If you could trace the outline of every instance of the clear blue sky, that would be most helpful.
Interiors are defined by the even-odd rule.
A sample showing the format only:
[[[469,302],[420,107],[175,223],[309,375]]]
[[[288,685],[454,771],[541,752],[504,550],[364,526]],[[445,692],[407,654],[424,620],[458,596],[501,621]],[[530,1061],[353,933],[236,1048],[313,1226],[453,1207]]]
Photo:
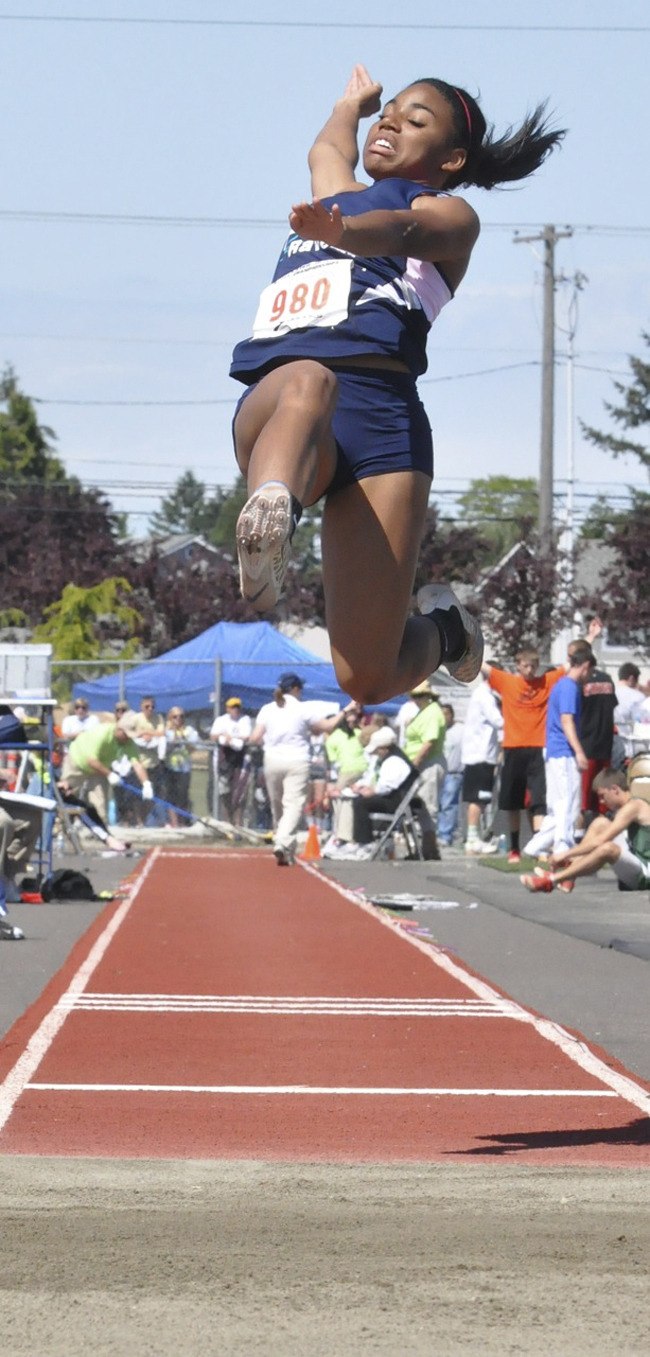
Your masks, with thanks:
[[[645,128],[650,31],[648,0],[490,0],[443,6],[332,1],[326,6],[249,0],[0,0],[0,110],[2,121],[0,232],[0,360],[11,364],[57,438],[67,469],[106,489],[116,507],[128,510],[133,534],[147,532],[147,515],[187,467],[211,486],[234,481],[229,422],[240,387],[227,376],[230,349],[249,329],[259,291],[271,277],[291,202],[308,193],[307,150],[356,61],[364,62],[389,95],[421,75],[438,75],[472,90],[499,131],[544,97],[569,136],[538,174],[514,191],[468,192],[484,226],[466,281],[431,333],[428,373],[420,388],[434,428],[440,503],[475,476],[538,474],[541,326],[540,247],[512,243],[515,229],[531,235],[545,222],[577,228],[557,249],[556,267],[570,278],[579,270],[590,279],[579,300],[575,379],[575,419],[608,428],[603,402],[613,397],[613,375],[626,380],[628,354],[641,352],[650,292],[650,221]],[[575,458],[578,496],[647,482],[638,462],[615,462],[584,442],[576,427]],[[565,365],[557,370],[556,477],[566,476]],[[570,285],[558,288],[557,324],[565,325]]]

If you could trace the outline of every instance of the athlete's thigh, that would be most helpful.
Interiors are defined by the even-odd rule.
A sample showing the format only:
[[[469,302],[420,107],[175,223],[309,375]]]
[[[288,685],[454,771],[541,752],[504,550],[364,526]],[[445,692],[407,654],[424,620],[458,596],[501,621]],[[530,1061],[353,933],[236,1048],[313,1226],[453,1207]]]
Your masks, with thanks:
[[[323,515],[322,536],[323,575],[328,629],[333,652],[338,652],[349,664],[357,656],[363,657],[380,647],[388,665],[394,664],[402,641],[405,622],[410,608],[416,568],[428,501],[430,478],[420,471],[397,471],[389,474],[369,477],[345,487],[328,498]]]
[[[265,426],[276,412],[280,401],[290,387],[295,387],[299,397],[301,389],[305,394],[309,391],[318,398],[320,382],[323,389],[323,408],[327,409],[328,403],[335,403],[336,381],[333,373],[322,364],[312,360],[297,360],[282,365],[268,373],[244,393],[238,404],[232,424],[235,452],[240,468],[245,472],[255,444]],[[322,450],[335,457],[335,440],[328,425],[322,432],[319,442],[323,443]]]

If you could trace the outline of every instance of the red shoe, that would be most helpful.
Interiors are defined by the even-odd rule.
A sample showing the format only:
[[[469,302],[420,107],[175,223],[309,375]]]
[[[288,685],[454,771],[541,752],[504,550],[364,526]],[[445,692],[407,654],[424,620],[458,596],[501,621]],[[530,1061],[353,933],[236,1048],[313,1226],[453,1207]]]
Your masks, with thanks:
[[[551,874],[537,869],[536,873],[520,875],[520,881],[531,893],[549,893],[553,891],[555,884]]]
[[[568,879],[563,881],[554,881],[554,884],[557,889],[563,893],[570,893],[573,891],[575,883],[573,879]],[[537,877],[546,877],[550,875],[544,868],[537,866],[534,870],[534,875]]]
[[[507,856],[507,862],[514,865],[519,864],[521,860],[521,853],[517,850],[511,850]]]

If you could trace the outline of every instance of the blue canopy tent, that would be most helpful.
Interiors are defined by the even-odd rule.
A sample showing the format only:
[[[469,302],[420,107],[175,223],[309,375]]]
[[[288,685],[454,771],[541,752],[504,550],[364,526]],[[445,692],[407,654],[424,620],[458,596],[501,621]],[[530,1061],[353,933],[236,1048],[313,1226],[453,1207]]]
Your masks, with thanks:
[[[74,684],[74,696],[86,698],[93,710],[110,710],[121,697],[137,708],[143,695],[154,695],[158,709],[163,711],[178,704],[190,713],[220,706],[229,696],[240,696],[245,707],[254,712],[268,700],[279,676],[284,671],[297,672],[305,681],[304,700],[322,700],[342,704],[349,700],[339,687],[332,664],[319,661],[313,654],[280,633],[268,622],[246,623],[219,622],[198,636],[154,660],[132,667],[125,665],[122,672],[93,681]],[[381,707],[388,711],[396,710],[400,703],[396,700]]]

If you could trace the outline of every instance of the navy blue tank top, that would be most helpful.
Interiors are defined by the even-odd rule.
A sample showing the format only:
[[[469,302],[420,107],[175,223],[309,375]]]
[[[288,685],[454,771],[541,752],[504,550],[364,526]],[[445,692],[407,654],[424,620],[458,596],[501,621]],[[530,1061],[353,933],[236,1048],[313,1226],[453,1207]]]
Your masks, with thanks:
[[[426,341],[431,324],[453,293],[437,266],[404,256],[372,257],[355,256],[319,241],[305,241],[293,232],[284,244],[271,285],[263,291],[251,336],[236,345],[229,375],[249,385],[272,368],[291,359],[307,358],[344,363],[346,359],[378,354],[402,361],[416,377],[427,370]],[[344,216],[356,216],[373,210],[407,210],[415,198],[425,195],[439,196],[438,191],[403,178],[384,179],[361,191],[350,191],[322,199],[327,207],[337,202]]]

